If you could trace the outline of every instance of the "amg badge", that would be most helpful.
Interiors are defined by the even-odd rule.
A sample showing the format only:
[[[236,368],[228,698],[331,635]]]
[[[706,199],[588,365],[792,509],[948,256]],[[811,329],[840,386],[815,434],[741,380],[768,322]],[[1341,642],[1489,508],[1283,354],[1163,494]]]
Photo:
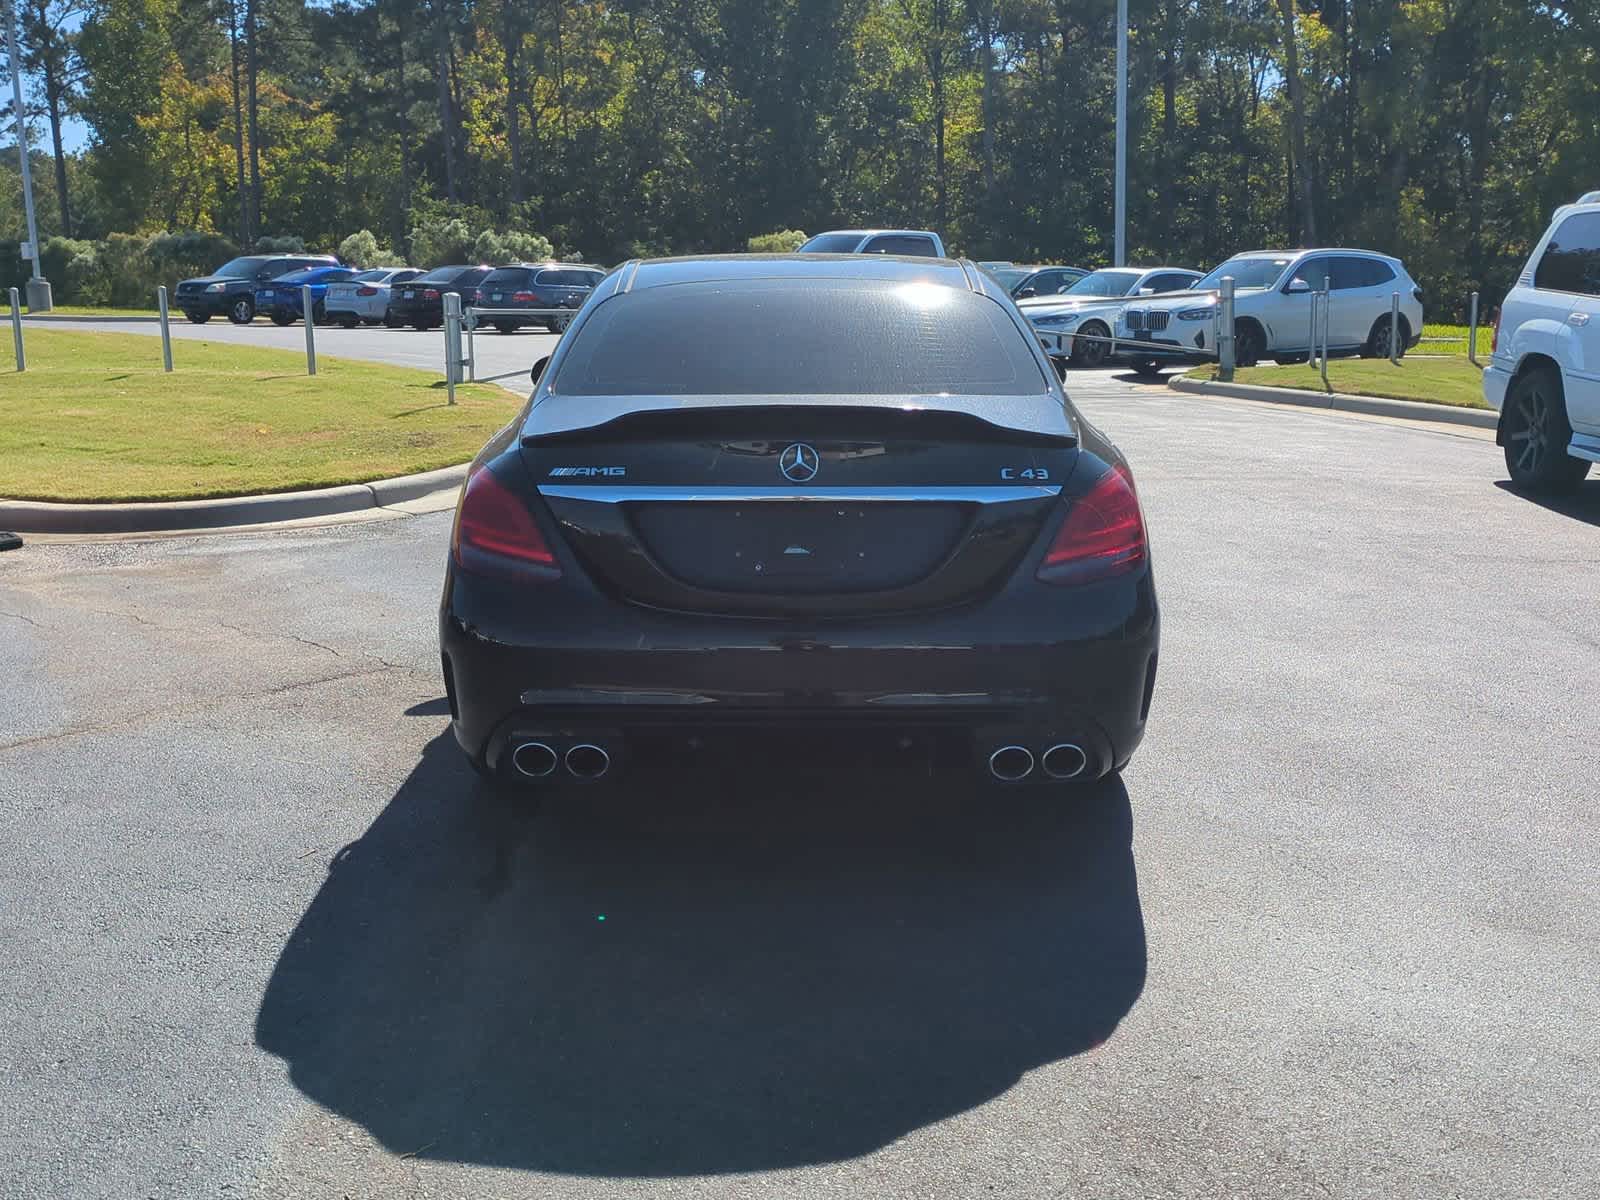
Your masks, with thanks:
[[[624,477],[627,473],[627,468],[620,466],[607,466],[603,467],[583,466],[581,467],[561,467],[553,468],[549,473],[548,477]]]

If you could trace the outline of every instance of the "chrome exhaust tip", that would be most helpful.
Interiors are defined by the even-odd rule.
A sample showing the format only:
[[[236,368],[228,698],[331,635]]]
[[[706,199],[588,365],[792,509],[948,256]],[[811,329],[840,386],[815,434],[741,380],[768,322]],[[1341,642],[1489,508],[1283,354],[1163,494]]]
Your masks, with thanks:
[[[1081,776],[1088,768],[1088,756],[1081,746],[1071,743],[1061,743],[1052,746],[1044,752],[1041,758],[1041,765],[1045,773],[1051,778],[1057,780],[1070,780]]]
[[[1026,778],[1034,769],[1035,761],[1032,752],[1021,746],[1012,745],[1002,747],[993,752],[988,760],[988,764],[991,775],[998,780],[1005,782],[1017,782]]]
[[[610,768],[610,755],[602,748],[588,742],[572,746],[567,752],[565,758],[565,765],[570,774],[577,778],[587,780],[596,780],[605,775]]]
[[[518,744],[513,751],[511,758],[513,766],[519,774],[530,779],[543,779],[554,773],[559,765],[558,755],[550,746],[541,742],[532,741]]]

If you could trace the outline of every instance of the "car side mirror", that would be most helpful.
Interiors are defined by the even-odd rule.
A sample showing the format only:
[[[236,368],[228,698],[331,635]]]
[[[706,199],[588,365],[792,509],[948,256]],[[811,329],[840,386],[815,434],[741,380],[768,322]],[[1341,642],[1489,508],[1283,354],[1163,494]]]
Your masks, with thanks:
[[[550,356],[547,355],[540,358],[532,367],[530,371],[530,376],[531,380],[534,384],[538,384],[549,362]]]
[[[1016,299],[1034,298],[1037,294],[1036,289],[1031,287],[1022,289],[1017,295]]]
[[[1311,285],[1305,280],[1301,278],[1297,278],[1290,281],[1284,290],[1286,294],[1296,295],[1301,294],[1309,294],[1312,290]]]

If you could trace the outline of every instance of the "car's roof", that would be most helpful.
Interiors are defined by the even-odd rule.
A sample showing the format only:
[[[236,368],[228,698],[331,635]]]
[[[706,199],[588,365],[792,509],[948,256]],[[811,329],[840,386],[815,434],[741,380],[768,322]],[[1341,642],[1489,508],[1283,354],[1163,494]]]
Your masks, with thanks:
[[[511,269],[561,269],[566,268],[599,271],[606,269],[589,263],[549,260],[542,261],[521,261],[498,266],[492,269],[498,270]]]
[[[844,234],[858,235],[863,237],[887,234],[892,235],[918,235],[935,236],[931,230],[923,229],[899,228],[842,228],[838,229],[825,230],[808,238],[808,241],[821,236]]]
[[[977,268],[954,260],[911,256],[875,255],[795,254],[791,255],[713,255],[693,257],[639,260],[624,265],[611,275],[613,292],[626,292],[652,287],[753,279],[856,279],[881,281],[932,282],[964,290],[983,290]]]
[[[1343,254],[1373,258],[1397,264],[1400,260],[1394,256],[1370,249],[1347,247],[1330,246],[1283,250],[1258,250],[1243,252],[1230,256],[1229,261],[1245,258],[1294,258],[1307,255],[1328,254]]]

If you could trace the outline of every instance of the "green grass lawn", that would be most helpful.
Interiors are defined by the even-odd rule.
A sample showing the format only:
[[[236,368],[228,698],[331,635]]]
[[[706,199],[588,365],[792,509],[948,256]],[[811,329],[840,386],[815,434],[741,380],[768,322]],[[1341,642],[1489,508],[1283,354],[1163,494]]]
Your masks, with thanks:
[[[461,385],[456,408],[448,407],[444,381],[426,371],[318,357],[319,375],[307,377],[303,354],[188,340],[174,342],[175,373],[162,372],[160,340],[146,335],[53,330],[34,325],[25,329],[28,369],[24,375],[11,370],[8,345],[0,374],[0,497],[75,502],[188,499],[292,490],[374,480],[466,462],[519,409],[519,397],[492,385]]]
[[[120,308],[100,306],[76,305],[57,305],[53,306],[49,314],[29,314],[48,317],[52,315],[82,317],[91,316],[143,316],[154,317],[160,315],[156,307],[142,308]],[[173,307],[172,312],[177,319],[183,319],[183,315]]]
[[[1480,369],[1463,359],[1423,359],[1407,357],[1396,367],[1386,360],[1336,359],[1329,362],[1329,382],[1332,392],[1354,395],[1394,398],[1469,408],[1486,408],[1482,398]],[[1236,383],[1324,391],[1319,371],[1308,366],[1263,366],[1235,371]],[[1216,367],[1208,364],[1188,373],[1194,378],[1215,379]]]
[[[1410,353],[1426,355],[1445,354],[1466,357],[1469,331],[1468,325],[1425,324],[1422,335],[1424,339],[1441,338],[1449,340],[1438,342],[1423,340]],[[1477,333],[1477,356],[1481,362],[1489,357],[1493,331],[1486,322],[1481,321]]]

